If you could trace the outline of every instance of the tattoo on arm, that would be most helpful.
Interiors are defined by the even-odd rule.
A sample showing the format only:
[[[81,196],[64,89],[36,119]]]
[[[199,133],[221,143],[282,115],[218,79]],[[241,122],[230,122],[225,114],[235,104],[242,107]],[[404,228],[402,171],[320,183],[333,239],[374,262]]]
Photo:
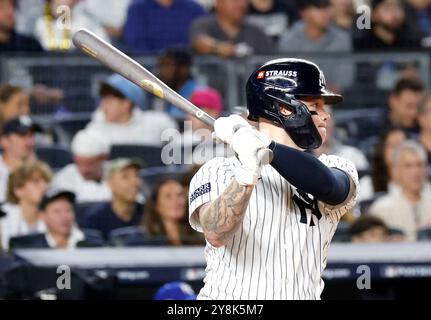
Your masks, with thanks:
[[[201,224],[203,227],[208,241],[213,244],[214,243],[220,246],[235,232],[237,228],[242,222],[253,190],[253,186],[242,186],[235,180],[233,180],[223,193],[215,200],[207,205],[209,206],[201,208],[199,216]]]

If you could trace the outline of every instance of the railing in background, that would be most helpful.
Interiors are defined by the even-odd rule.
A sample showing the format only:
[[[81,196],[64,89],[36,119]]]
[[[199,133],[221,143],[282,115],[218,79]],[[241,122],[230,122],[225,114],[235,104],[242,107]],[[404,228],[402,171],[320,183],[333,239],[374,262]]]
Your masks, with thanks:
[[[385,105],[388,92],[399,76],[401,71],[412,74],[416,72],[423,80],[426,86],[430,89],[430,57],[428,53],[420,52],[403,52],[401,53],[363,53],[359,54],[339,53],[312,54],[308,53],[287,54],[291,57],[298,57],[311,60],[319,64],[326,74],[326,78],[329,88],[341,90],[345,96],[344,107],[353,108],[376,107]],[[96,61],[87,57],[79,55],[45,55],[39,56],[0,57],[1,82],[10,82],[30,88],[35,84],[42,84],[63,89],[66,95],[61,105],[46,105],[34,103],[32,113],[41,114],[51,113],[58,110],[67,110],[71,112],[91,112],[97,104],[97,95],[99,81],[111,73],[108,69]],[[216,88],[223,94],[227,108],[245,104],[245,92],[244,88],[247,78],[256,67],[269,60],[288,56],[279,54],[268,56],[255,56],[248,58],[233,60],[225,60],[215,57],[195,57],[194,62],[193,73],[200,83],[207,84]],[[157,57],[153,56],[135,58],[141,63],[154,72]],[[159,100],[156,105],[160,104]]]

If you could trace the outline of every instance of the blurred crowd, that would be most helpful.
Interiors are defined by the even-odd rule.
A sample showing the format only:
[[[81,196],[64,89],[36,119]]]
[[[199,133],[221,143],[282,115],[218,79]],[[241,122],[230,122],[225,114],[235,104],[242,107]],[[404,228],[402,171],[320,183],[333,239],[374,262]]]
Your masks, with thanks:
[[[207,146],[218,150],[212,156],[229,154],[229,150],[213,141],[204,124],[175,107],[145,94],[142,89],[117,74],[97,82],[97,102],[88,118],[59,119],[51,115],[34,117],[32,104],[61,104],[68,90],[35,83],[29,88],[6,81],[0,84],[0,248],[5,251],[21,248],[63,248],[111,246],[168,245],[202,245],[206,241],[189,227],[187,216],[188,185],[194,173],[210,157],[202,152]],[[246,117],[245,106],[227,106],[219,90],[201,83],[193,68],[193,58],[201,55],[216,56],[221,59],[240,59],[259,54],[274,54],[298,56],[302,53],[336,53],[411,51],[427,51],[431,45],[431,0],[115,0],[0,0],[0,55],[6,57],[20,54],[42,56],[47,52],[67,55],[76,50],[71,41],[72,34],[83,26],[130,54],[156,56],[156,74],[166,84],[215,118],[232,111]],[[360,174],[360,200],[354,211],[344,215],[334,241],[371,242],[431,240],[431,191],[429,183],[431,157],[431,96],[417,69],[407,62],[390,83],[378,115],[361,115],[366,122],[375,124],[344,135],[347,119],[337,120],[337,111],[328,106],[332,114],[328,129],[328,140],[314,154],[334,154],[353,160]],[[355,85],[352,65],[341,63],[321,64],[332,90],[342,93]],[[185,149],[178,164],[167,166],[161,162],[162,147],[170,143]],[[161,136],[171,129],[179,133],[174,141],[164,141]]]

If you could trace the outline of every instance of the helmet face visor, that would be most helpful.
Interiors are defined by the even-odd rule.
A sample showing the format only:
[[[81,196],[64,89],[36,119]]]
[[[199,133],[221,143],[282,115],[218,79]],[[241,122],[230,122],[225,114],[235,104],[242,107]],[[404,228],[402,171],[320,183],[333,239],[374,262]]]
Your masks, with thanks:
[[[276,115],[276,122],[282,126],[296,145],[303,149],[314,149],[320,147],[322,143],[322,139],[318,130],[315,125],[310,112],[305,104],[290,95],[286,95],[285,99],[274,98],[273,101],[274,110],[272,116]]]

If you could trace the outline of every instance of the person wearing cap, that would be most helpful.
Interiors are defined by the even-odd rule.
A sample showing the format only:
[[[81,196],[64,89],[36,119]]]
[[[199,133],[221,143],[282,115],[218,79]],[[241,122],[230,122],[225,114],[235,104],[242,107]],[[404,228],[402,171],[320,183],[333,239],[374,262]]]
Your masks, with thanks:
[[[144,103],[144,93],[142,89],[118,74],[114,74],[101,83],[99,94],[100,94],[100,104],[87,128],[98,132],[108,138],[110,144],[123,145],[147,145],[160,146],[162,141],[161,138],[162,132],[166,129],[177,129],[177,124],[165,113],[160,111],[150,110],[144,111],[140,109]]]
[[[371,20],[372,28],[366,29],[359,29],[355,30],[353,45],[355,51],[367,51],[372,50],[387,51],[391,51],[399,49],[412,50],[417,49],[421,47],[421,40],[425,36],[413,26],[407,24],[405,10],[403,1],[399,0],[370,0],[371,12]]]
[[[104,243],[101,234],[94,230],[80,230],[75,223],[75,213],[74,209],[75,201],[75,194],[71,192],[63,190],[58,190],[50,188],[44,195],[39,205],[39,209],[41,214],[41,218],[46,226],[46,231],[42,233],[10,238],[10,250],[21,248],[41,248],[64,249],[72,249],[78,247],[101,247]]]
[[[43,196],[47,190],[52,177],[52,172],[48,165],[39,161],[24,164],[12,171],[9,178],[7,194],[7,202],[0,206],[1,211],[5,213],[4,217],[0,219],[0,224],[1,244],[4,249],[8,249],[9,245],[9,241],[11,237],[19,236],[41,232],[45,232],[46,228],[44,223],[40,218],[39,210],[38,206]]]
[[[298,0],[298,7],[301,19],[292,25],[279,39],[279,50],[281,53],[302,52],[320,53],[329,52],[351,52],[352,47],[350,34],[334,26],[333,23],[334,19],[330,5],[330,0]],[[324,72],[329,85],[335,91],[340,91],[350,86],[353,82],[353,70],[351,64],[341,60],[336,62],[336,68],[333,62],[323,61],[319,61],[315,59]]]
[[[109,187],[103,177],[104,167],[109,157],[110,151],[110,145],[108,139],[98,132],[94,130],[85,129],[78,132],[74,137],[71,144],[71,149],[74,159],[74,163],[68,165],[55,174],[52,185],[57,189],[68,190],[75,193],[77,203],[110,201],[111,193]]]
[[[154,296],[154,300],[196,300],[197,295],[191,286],[187,283],[180,281],[170,282],[165,284],[159,288]]]
[[[186,149],[188,147],[193,148],[193,152],[189,153],[185,152],[185,163],[202,164],[216,156],[224,156],[228,151],[227,147],[221,143],[214,143],[212,136],[212,131],[210,127],[195,117],[188,114],[184,132],[181,136],[181,144]],[[193,104],[194,104],[214,118],[218,118],[222,113],[224,108],[222,98],[219,92],[212,88],[204,87],[195,90],[190,99]]]
[[[113,230],[125,227],[135,226],[139,225],[143,211],[143,205],[137,201],[140,193],[141,181],[139,174],[141,167],[141,162],[133,159],[119,158],[111,161],[107,169],[106,176],[109,186],[112,192],[112,199],[110,202],[102,203],[90,209],[87,213],[87,228],[98,230],[102,233],[105,239],[109,239],[109,233]]]
[[[35,132],[39,132],[42,131],[40,126],[33,122],[29,116],[21,116],[12,119],[6,122],[3,127],[2,134],[0,138],[0,142],[3,152],[0,158],[0,202],[4,202],[6,197],[6,192],[9,174],[13,170],[23,164],[29,162],[36,160],[37,157],[35,151]]]

